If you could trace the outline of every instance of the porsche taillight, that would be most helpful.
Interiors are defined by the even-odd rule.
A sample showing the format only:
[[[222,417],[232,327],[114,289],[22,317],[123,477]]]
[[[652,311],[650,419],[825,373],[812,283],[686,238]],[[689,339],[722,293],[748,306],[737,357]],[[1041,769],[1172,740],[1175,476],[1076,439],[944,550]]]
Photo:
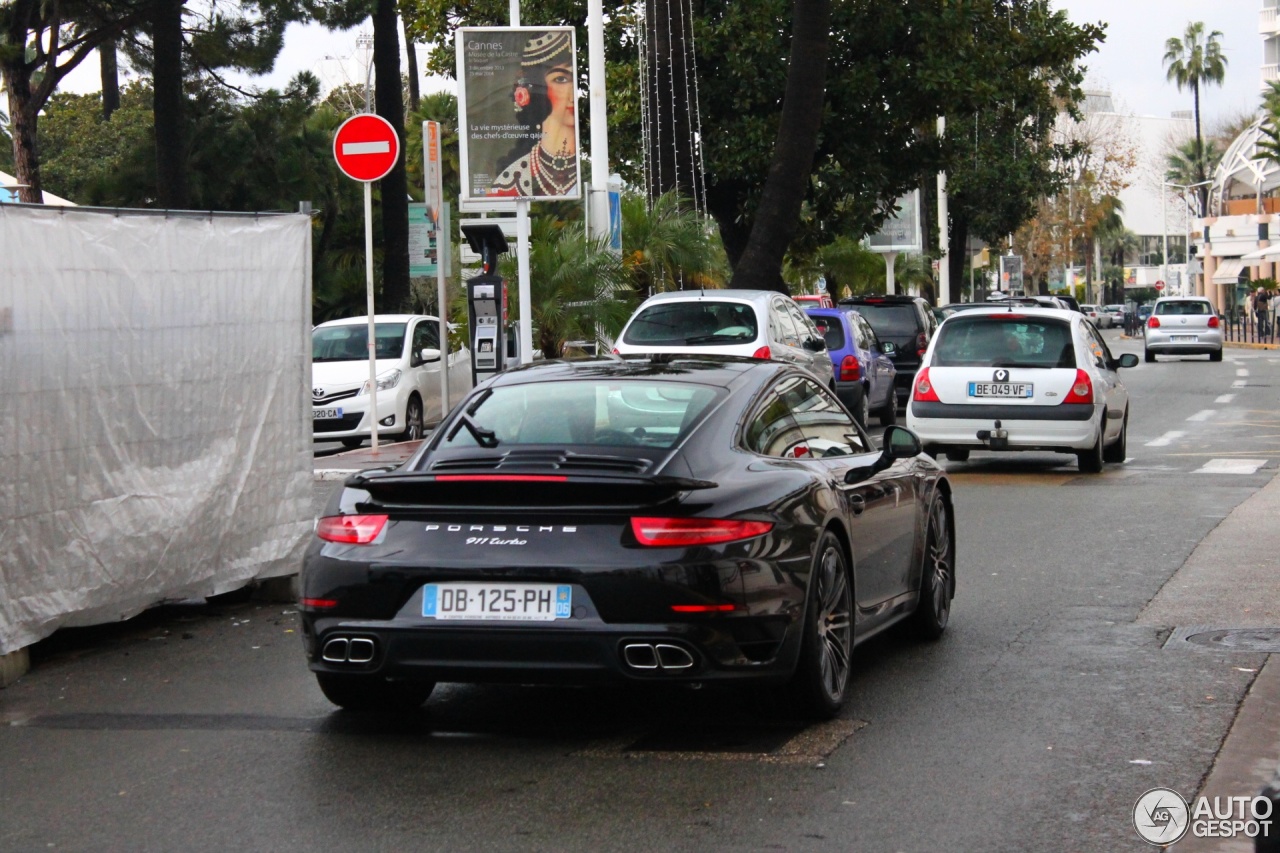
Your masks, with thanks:
[[[913,400],[921,402],[941,402],[929,379],[929,368],[926,367],[921,369],[916,376],[913,395]]]
[[[1062,402],[1067,403],[1086,403],[1090,404],[1094,402],[1092,381],[1088,373],[1082,369],[1077,369],[1075,379],[1067,396]]]
[[[380,535],[388,520],[388,515],[344,515],[320,518],[317,523],[316,534],[324,541],[346,544],[370,544]]]
[[[631,524],[633,534],[641,545],[657,547],[687,547],[725,543],[759,536],[769,532],[773,526],[771,522],[731,519],[632,517]]]
[[[768,360],[772,357],[770,348],[766,345],[759,348],[752,354],[752,358],[764,360]]]
[[[855,355],[847,355],[841,360],[839,381],[845,382],[861,380],[861,373],[860,364]]]

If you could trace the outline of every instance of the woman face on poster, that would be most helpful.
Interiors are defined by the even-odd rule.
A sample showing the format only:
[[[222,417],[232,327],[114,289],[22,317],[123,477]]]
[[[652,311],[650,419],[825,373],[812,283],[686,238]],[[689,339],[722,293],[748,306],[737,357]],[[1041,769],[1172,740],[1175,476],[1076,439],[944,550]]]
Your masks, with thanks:
[[[565,197],[575,193],[577,181],[576,140],[576,94],[572,60],[572,42],[568,32],[552,31],[528,40],[522,56],[521,73],[512,90],[513,102],[517,118],[532,133],[498,162],[499,175],[487,193],[491,196]]]

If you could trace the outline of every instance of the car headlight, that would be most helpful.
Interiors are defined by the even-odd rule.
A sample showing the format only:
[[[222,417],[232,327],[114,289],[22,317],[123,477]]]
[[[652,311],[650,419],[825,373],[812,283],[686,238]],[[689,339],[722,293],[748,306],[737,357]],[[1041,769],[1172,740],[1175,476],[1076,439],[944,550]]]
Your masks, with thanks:
[[[377,376],[377,391],[384,391],[394,388],[398,384],[403,372],[399,369],[391,369]],[[370,393],[368,380],[361,386],[360,395],[366,395]]]

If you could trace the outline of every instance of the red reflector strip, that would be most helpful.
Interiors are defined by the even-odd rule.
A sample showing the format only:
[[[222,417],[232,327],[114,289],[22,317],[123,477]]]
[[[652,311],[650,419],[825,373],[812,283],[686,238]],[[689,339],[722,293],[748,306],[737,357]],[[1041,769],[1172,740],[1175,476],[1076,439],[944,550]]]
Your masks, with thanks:
[[[300,600],[300,605],[305,608],[326,609],[332,608],[337,606],[339,602],[335,599],[326,599],[304,598]]]
[[[698,605],[672,605],[671,609],[675,612],[680,613],[728,612],[738,609],[736,604],[728,604]]]
[[[382,531],[389,517],[385,515],[349,515],[320,518],[317,524],[316,533],[324,541],[347,544],[367,544],[373,542]]]
[[[492,475],[438,475],[435,479],[439,482],[567,482],[568,477],[564,475],[515,475],[496,474]]]
[[[670,547],[682,547],[717,544],[750,538],[768,533],[774,525],[770,522],[692,518],[662,518],[636,517],[631,520],[632,531],[639,543],[647,546]]]

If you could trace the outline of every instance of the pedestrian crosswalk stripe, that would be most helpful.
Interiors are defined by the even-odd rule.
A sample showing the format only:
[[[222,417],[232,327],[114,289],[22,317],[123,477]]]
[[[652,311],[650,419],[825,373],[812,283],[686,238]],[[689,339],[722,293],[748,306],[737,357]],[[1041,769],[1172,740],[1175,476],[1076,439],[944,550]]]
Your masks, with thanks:
[[[1182,437],[1185,433],[1181,431],[1169,431],[1155,440],[1146,443],[1145,446],[1150,447],[1162,447],[1167,446],[1177,439]]]
[[[1253,474],[1260,468],[1266,464],[1268,460],[1264,459],[1232,459],[1214,458],[1205,463],[1201,468],[1197,469],[1195,473],[1226,474]]]
[[[1220,396],[1216,398],[1215,403],[1220,404],[1227,404],[1231,403],[1234,399],[1236,395],[1232,394],[1226,394]]]
[[[1215,410],[1202,410],[1186,419],[1188,421],[1194,421],[1201,422],[1206,421],[1215,414]]]

